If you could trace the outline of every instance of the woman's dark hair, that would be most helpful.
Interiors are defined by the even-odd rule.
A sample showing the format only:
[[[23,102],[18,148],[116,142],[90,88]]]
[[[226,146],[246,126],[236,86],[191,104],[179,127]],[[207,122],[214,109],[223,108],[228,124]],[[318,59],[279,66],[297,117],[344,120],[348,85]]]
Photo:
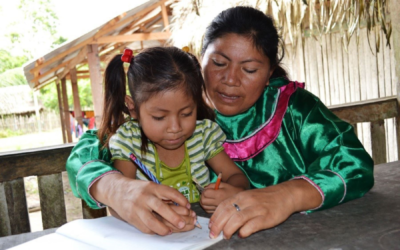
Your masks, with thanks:
[[[204,83],[199,63],[195,56],[175,47],[152,47],[144,50],[137,55],[132,59],[127,73],[128,85],[129,90],[135,105],[135,111],[140,120],[140,112],[139,108],[143,102],[145,102],[158,93],[177,89],[183,87],[190,98],[192,97],[197,106],[197,120],[208,119],[214,120],[214,111],[206,105],[202,95]],[[104,105],[102,123],[98,133],[98,136],[104,146],[108,146],[109,139],[125,121],[125,114],[129,116],[129,111],[125,103],[126,89],[126,76],[121,58],[121,54],[114,57],[108,65],[105,71]],[[142,130],[142,153],[146,153],[148,140]]]
[[[217,39],[229,34],[236,34],[250,38],[254,43],[255,47],[266,56],[269,58],[271,66],[274,71],[271,78],[280,77],[287,77],[287,72],[279,65],[284,55],[284,50],[281,38],[280,38],[271,18],[260,11],[251,7],[237,6],[223,11],[218,16],[214,18],[210,25],[207,27],[203,42],[201,54],[204,55],[207,47]],[[282,56],[278,55],[278,47],[281,46]]]

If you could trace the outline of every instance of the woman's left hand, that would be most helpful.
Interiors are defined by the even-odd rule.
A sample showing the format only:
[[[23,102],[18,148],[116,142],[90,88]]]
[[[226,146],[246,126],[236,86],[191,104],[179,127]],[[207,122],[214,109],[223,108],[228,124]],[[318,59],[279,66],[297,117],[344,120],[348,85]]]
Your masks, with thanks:
[[[233,197],[227,199],[220,204],[210,219],[209,225],[211,238],[216,238],[223,230],[224,238],[229,239],[239,229],[239,237],[243,238],[247,237],[253,233],[265,229],[275,227],[283,222],[293,213],[297,211],[302,211],[318,207],[322,201],[320,193],[312,186],[307,182],[303,180],[292,180],[276,185],[260,189],[247,190],[239,193]]]
[[[201,196],[200,203],[204,210],[208,213],[213,213],[221,202],[235,195],[244,190],[243,188],[236,187],[226,183],[221,182],[218,190],[214,190],[215,186],[215,183],[206,186]]]

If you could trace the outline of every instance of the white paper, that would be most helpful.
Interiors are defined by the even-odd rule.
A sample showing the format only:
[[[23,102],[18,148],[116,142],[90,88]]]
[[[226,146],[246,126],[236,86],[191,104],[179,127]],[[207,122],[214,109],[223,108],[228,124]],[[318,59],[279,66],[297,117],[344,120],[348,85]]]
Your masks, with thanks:
[[[98,247],[91,246],[81,242],[72,240],[56,233],[53,233],[48,235],[40,237],[31,241],[30,241],[9,249],[12,250],[22,250],[27,249],[32,250],[36,249],[45,250],[55,250],[53,249],[62,250],[82,249],[89,250],[98,250]]]
[[[96,219],[88,219],[76,220],[66,224],[59,228],[55,234],[62,236],[63,240],[57,240],[58,236],[51,238],[47,236],[42,237],[19,246],[23,247],[14,249],[37,249],[32,247],[38,246],[36,241],[40,241],[41,249],[60,248],[58,244],[62,244],[61,248],[69,244],[68,249],[142,249],[169,250],[202,249],[216,243],[222,239],[222,235],[214,239],[209,239],[208,218],[198,217],[198,221],[203,229],[196,228],[188,232],[180,233],[176,233],[166,236],[151,235],[145,234],[134,227],[113,217],[103,217]],[[75,241],[75,243],[64,243],[64,241]],[[44,248],[44,244],[50,248]],[[75,244],[78,246],[71,246]]]

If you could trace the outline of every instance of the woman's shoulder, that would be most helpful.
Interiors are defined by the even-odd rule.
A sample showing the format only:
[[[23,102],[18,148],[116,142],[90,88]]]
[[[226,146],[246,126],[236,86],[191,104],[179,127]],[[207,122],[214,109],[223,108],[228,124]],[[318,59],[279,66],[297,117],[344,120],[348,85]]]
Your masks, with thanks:
[[[317,105],[321,103],[321,100],[316,96],[314,94],[303,88],[297,88],[295,92],[292,95],[289,101],[289,108],[294,109],[303,109],[301,110],[307,109],[311,109],[315,107]]]

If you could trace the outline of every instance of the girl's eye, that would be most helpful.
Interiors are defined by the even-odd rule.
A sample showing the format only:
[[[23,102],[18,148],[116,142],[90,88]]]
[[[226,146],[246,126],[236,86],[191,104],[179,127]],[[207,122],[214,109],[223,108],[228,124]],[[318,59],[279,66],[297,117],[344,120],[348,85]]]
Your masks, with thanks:
[[[256,72],[257,70],[258,69],[252,70],[244,69],[244,71],[251,74]]]
[[[164,117],[158,117],[152,116],[153,119],[157,121],[160,121],[164,119]]]
[[[218,61],[213,60],[214,65],[217,65],[215,66],[220,67],[225,66],[225,64],[221,63],[216,62]]]
[[[186,117],[190,117],[193,113],[193,111],[192,111],[189,113],[182,114],[182,116]]]

